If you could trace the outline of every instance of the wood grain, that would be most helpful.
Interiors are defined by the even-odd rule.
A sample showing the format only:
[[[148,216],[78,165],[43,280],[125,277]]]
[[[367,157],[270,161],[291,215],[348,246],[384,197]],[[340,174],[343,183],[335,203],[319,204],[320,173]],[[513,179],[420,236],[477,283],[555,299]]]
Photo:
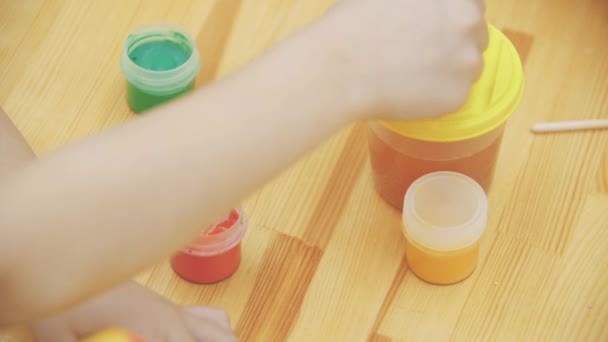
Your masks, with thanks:
[[[211,81],[215,79],[233,27],[236,16],[241,5],[241,0],[227,0],[223,1],[216,1],[213,5],[211,12],[200,31],[197,37],[197,47],[205,65],[197,77],[196,82],[198,86],[203,86]]]
[[[603,172],[599,174],[599,182],[600,186],[599,186],[603,191],[604,192],[608,193],[608,145],[605,152],[603,168],[602,167]]]
[[[287,337],[298,315],[303,300],[312,278],[317,268],[322,255],[321,249],[307,245],[300,240],[289,236],[280,234],[274,237],[264,255],[261,265],[261,271],[256,276],[252,291],[235,331],[244,340],[282,340]],[[267,322],[260,326],[260,321]]]
[[[242,265],[234,276],[219,284],[204,286],[187,283],[175,275],[166,261],[139,275],[136,280],[180,304],[200,304],[226,307],[235,329],[242,341],[453,341],[485,340],[508,341],[608,341],[608,131],[597,131],[534,135],[528,130],[535,122],[577,119],[608,118],[608,2],[604,0],[488,0],[487,17],[512,40],[524,62],[526,89],[520,106],[507,124],[494,182],[489,194],[491,208],[489,224],[483,240],[479,267],[467,281],[451,286],[432,286],[418,279],[406,267],[399,213],[380,200],[373,187],[367,153],[365,124],[358,123],[343,129],[243,202],[251,221],[244,241]],[[126,105],[124,82],[118,63],[125,35],[134,27],[149,20],[177,21],[193,32],[204,61],[198,80],[199,87],[227,75],[328,10],[333,0],[198,0],[148,1],[0,0],[0,102],[39,155],[132,118]],[[0,333],[0,341],[27,341],[27,331],[20,329]]]

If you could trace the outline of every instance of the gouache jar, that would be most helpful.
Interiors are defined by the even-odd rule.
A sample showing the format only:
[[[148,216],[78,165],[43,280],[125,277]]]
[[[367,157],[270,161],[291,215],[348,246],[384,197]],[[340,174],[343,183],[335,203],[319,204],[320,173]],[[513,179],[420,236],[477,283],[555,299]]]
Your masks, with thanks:
[[[406,257],[408,265],[412,272],[422,280],[435,284],[453,284],[466,279],[475,269],[478,261],[480,240],[487,224],[488,205],[486,195],[482,187],[470,177],[455,172],[437,172],[423,176],[412,184],[405,195],[403,207],[403,228],[406,239]]]
[[[465,105],[457,112],[435,119],[405,122],[374,121],[369,123],[368,138],[371,162],[376,189],[383,198],[394,207],[402,209],[404,195],[410,185],[417,179],[426,174],[438,171],[452,171],[465,174],[473,178],[487,191],[490,187],[506,121],[517,108],[523,93],[523,71],[519,55],[509,40],[498,29],[489,26],[489,45],[484,54],[484,69],[478,81],[473,87]]]
[[[231,210],[229,215],[218,223],[208,228],[194,241],[172,257],[171,266],[178,275],[184,279],[194,283],[207,284],[215,283],[223,280],[234,274],[240,265],[241,255],[241,242],[247,229],[247,220],[245,211],[241,208]]]
[[[127,101],[131,109],[136,113],[140,113],[186,93],[194,88],[195,79],[200,69],[200,57],[193,37],[187,30],[179,25],[168,22],[158,22],[144,25],[137,28],[128,35],[121,58],[121,68],[127,81]]]

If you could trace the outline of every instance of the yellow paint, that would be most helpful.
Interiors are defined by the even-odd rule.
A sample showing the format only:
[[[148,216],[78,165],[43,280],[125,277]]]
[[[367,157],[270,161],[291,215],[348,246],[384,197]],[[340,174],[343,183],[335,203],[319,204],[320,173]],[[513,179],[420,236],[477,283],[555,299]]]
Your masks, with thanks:
[[[476,267],[479,254],[479,241],[463,249],[452,251],[438,251],[427,248],[420,245],[408,238],[406,244],[406,258],[409,267],[416,276],[429,283],[446,285],[459,282],[470,276]]]
[[[142,340],[135,338],[126,331],[122,329],[116,328],[111,328],[109,329],[103,330],[87,337],[81,340],[81,342],[142,342]]]
[[[461,174],[450,172],[438,172],[425,175],[412,184],[405,195],[403,215],[403,232],[406,239],[406,258],[410,269],[420,278],[430,283],[439,284],[452,284],[465,280],[474,270],[478,261],[480,240],[487,225],[488,202],[483,189],[473,179]]]

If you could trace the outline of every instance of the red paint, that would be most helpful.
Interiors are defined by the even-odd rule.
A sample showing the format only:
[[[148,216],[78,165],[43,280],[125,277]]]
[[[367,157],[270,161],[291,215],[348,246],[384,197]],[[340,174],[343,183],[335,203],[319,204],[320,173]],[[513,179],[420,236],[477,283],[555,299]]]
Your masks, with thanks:
[[[177,274],[184,279],[196,283],[207,284],[219,282],[229,277],[236,272],[240,264],[241,256],[241,240],[245,232],[247,223],[244,212],[236,209],[233,209],[228,216],[219,223],[211,227],[203,234],[188,246],[172,257],[171,262],[172,267]]]
[[[236,223],[240,217],[239,212],[235,209],[234,209],[230,212],[229,216],[215,226],[208,230],[205,234],[206,235],[216,235],[222,232],[226,231]]]
[[[378,192],[385,200],[395,208],[402,209],[405,194],[410,185],[417,179],[429,173],[440,171],[451,171],[464,174],[474,179],[487,191],[491,184],[502,138],[502,126],[497,131],[491,132],[483,136],[463,141],[445,143],[429,142],[412,139],[391,132],[381,127],[379,132],[375,129],[369,129],[369,138],[370,156],[375,185]],[[487,145],[479,149],[478,144]],[[458,157],[450,158],[450,154]],[[420,156],[429,156],[424,158]]]
[[[213,256],[208,256],[204,257],[181,252],[175,255],[172,260],[172,267],[176,273],[186,280],[196,283],[209,284],[221,281],[229,277],[236,272],[240,263],[241,251],[240,244],[223,253]]]

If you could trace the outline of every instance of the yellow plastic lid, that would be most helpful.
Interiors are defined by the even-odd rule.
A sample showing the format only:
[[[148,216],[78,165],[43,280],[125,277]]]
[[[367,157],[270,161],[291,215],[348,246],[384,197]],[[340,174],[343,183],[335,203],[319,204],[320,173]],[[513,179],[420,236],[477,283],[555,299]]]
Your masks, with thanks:
[[[523,68],[518,53],[507,37],[493,26],[489,24],[489,43],[483,57],[485,66],[479,80],[475,83],[465,104],[459,111],[435,119],[412,121],[380,121],[383,126],[401,135],[420,140],[440,142],[460,141],[476,137],[491,131],[504,123],[515,110],[519,103],[523,94],[524,82]]]

